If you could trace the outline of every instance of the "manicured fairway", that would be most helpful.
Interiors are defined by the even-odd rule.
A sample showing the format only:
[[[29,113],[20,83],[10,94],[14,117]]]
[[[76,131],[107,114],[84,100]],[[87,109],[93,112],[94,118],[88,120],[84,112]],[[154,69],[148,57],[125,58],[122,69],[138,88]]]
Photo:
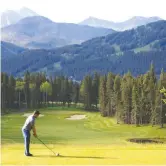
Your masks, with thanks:
[[[24,148],[21,128],[26,118],[21,115],[29,112],[19,113],[15,113],[2,116],[2,132],[1,130],[2,138],[2,164],[29,165],[46,165],[53,164],[51,165],[62,164],[112,164],[128,164],[132,165],[137,164],[144,164],[155,165],[159,164],[164,165],[166,164],[166,128],[160,129],[157,125],[157,127],[146,126],[138,127],[121,124],[116,124],[116,120],[112,118],[107,118],[101,117],[99,113],[91,113],[72,108],[68,109],[54,108],[49,108],[46,110],[40,110],[44,116],[37,119],[36,124],[39,138],[49,146],[52,150],[61,154],[58,158],[36,139],[32,135],[31,144],[31,153],[35,156],[31,157],[24,157]],[[156,138],[162,140],[164,144],[140,144],[127,142],[127,140],[132,138]],[[67,120],[67,118],[76,114],[86,115],[86,119],[80,120]]]

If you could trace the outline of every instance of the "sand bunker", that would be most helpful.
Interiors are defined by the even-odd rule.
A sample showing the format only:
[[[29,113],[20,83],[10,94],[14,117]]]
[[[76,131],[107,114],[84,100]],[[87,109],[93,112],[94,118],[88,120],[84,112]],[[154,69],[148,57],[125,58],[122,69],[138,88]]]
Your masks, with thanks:
[[[73,115],[69,118],[67,118],[65,119],[72,120],[79,120],[87,118],[86,117],[86,115]]]
[[[31,113],[25,113],[21,116],[27,117],[33,114]],[[44,115],[43,114],[39,114],[39,117],[43,117]]]

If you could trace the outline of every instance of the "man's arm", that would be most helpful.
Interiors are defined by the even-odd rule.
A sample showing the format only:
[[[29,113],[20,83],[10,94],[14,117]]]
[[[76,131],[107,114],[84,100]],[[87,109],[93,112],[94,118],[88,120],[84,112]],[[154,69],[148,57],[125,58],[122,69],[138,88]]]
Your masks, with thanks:
[[[33,125],[32,131],[33,129],[33,134],[36,138],[37,137],[35,125]]]

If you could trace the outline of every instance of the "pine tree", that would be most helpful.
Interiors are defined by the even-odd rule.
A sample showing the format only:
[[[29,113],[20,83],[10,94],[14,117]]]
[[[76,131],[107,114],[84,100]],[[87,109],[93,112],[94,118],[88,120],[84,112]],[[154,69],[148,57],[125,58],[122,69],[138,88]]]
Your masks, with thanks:
[[[154,122],[155,112],[155,108],[156,92],[157,85],[156,82],[157,84],[156,79],[154,68],[154,66],[155,65],[151,64],[149,72],[149,80],[148,84],[149,90],[149,97],[150,107],[150,111],[148,117],[149,115],[148,122],[149,123],[151,119],[152,124],[154,123],[153,120]]]
[[[132,102],[132,88],[133,80],[130,72],[129,72],[125,75],[124,76],[122,82],[122,88],[121,86],[122,91],[122,95],[123,111],[123,121],[128,124],[132,123],[131,122],[131,118]]]
[[[36,108],[36,87],[35,83],[31,83],[29,84],[30,94],[30,107],[32,108]]]
[[[159,121],[161,128],[163,128],[165,115],[166,115],[166,111],[165,107],[166,108],[164,104],[164,101],[166,104],[166,100],[164,95],[166,95],[165,92],[166,92],[164,88],[162,87],[166,87],[166,72],[165,74],[162,68],[160,76],[159,85],[158,91],[160,92],[160,98],[159,100],[161,101],[160,106],[160,112]]]
[[[52,102],[52,106],[53,108],[54,99],[55,101],[55,96],[54,92],[55,90],[54,81],[52,76],[50,76],[50,80],[49,78],[52,89],[52,94],[50,96],[50,101]]]
[[[67,80],[67,88],[66,93],[67,91],[66,96],[67,101],[66,99],[66,101],[68,105],[69,108],[72,101],[72,96],[73,82],[71,80]]]
[[[121,116],[120,112],[120,108],[121,96],[121,79],[119,75],[116,75],[114,83],[114,88],[113,86],[114,92],[115,103],[115,107],[116,113],[117,123],[119,123],[120,118],[121,120],[120,114]]]
[[[1,76],[1,80],[2,78],[1,83],[1,92],[2,90],[1,94],[2,100],[1,98],[2,103],[2,107],[1,105],[2,111],[3,109],[5,113],[6,110],[8,101],[8,85],[9,79],[7,74],[5,73],[4,72]]]
[[[146,90],[144,88],[144,77],[142,74],[138,79],[138,85],[139,99],[139,105],[140,109],[139,112],[139,124],[143,125],[141,124],[143,124],[144,117],[146,106],[147,99],[146,94]]]
[[[99,81],[100,78],[98,74],[98,73],[95,72],[94,77],[92,83],[92,100],[93,104],[95,104],[97,110],[97,108],[99,97],[99,83],[100,79]]]
[[[61,87],[60,91],[59,96],[60,101],[63,105],[64,107],[65,103],[65,77],[63,76],[61,76],[59,81],[61,81],[57,84],[59,85],[60,83],[60,89]]]
[[[151,78],[149,81],[149,86],[150,90],[149,93],[149,97],[151,109],[150,116],[149,116],[152,122],[152,125],[154,123],[153,120],[154,122],[155,112],[155,107],[156,93],[156,85]]]
[[[149,74],[151,80],[152,78],[152,82],[155,84],[157,80],[155,73],[155,69],[153,64],[152,62],[150,67]]]
[[[109,116],[113,116],[114,115],[113,106],[114,91],[113,90],[114,82],[114,78],[112,73],[109,73],[107,77],[106,87],[107,91],[107,97],[108,101],[107,106],[107,115]]]
[[[27,71],[24,76],[24,80],[25,84],[24,86],[25,98],[26,104],[26,108],[29,108],[30,104],[30,90],[29,86],[30,82],[30,73]]]
[[[75,104],[76,107],[77,105],[77,104],[79,101],[80,91],[80,87],[78,83],[76,81],[73,85],[73,92],[72,99]]]
[[[80,92],[83,98],[84,104],[84,108],[87,110],[92,108],[92,78],[90,76],[86,76],[83,81],[81,85],[81,87]]]
[[[106,76],[104,76],[100,78],[99,94],[99,99],[100,111],[102,116],[107,116],[106,106],[107,106],[108,101],[107,94],[106,83],[107,79]]]
[[[24,94],[24,96],[26,95],[22,92],[24,92],[24,88],[25,82],[20,80],[16,80],[16,85],[15,90],[17,91],[18,95],[18,104],[20,109],[21,107],[21,101],[24,99],[21,98],[21,94]]]
[[[140,117],[140,113],[139,115],[140,111],[140,102],[139,98],[140,100],[139,92],[139,88],[137,84],[138,84],[137,81],[136,79],[133,87],[132,90],[132,108],[131,119],[133,124],[136,124],[137,127],[139,124],[140,119],[139,119]]]
[[[56,100],[58,103],[62,101],[62,83],[64,78],[62,77],[58,77],[57,76],[55,85],[56,89],[56,95],[55,93],[56,97]],[[54,82],[55,82],[55,81],[54,80]]]
[[[162,105],[161,96],[159,89],[157,89],[156,92],[155,107],[155,108],[152,113],[152,118],[151,116],[152,120],[151,118],[152,122],[151,120],[152,126],[158,124],[162,123],[161,122],[162,109]]]
[[[15,90],[16,82],[13,76],[10,76],[9,79],[8,93],[10,93],[8,97],[9,102],[8,105],[9,108],[13,108],[14,107],[15,95]]]
[[[142,117],[141,124],[145,123],[149,123],[149,121],[151,114],[151,102],[149,97],[150,87],[149,89],[149,84],[150,76],[148,71],[143,77],[143,83],[141,97],[141,102],[142,100],[141,105],[141,110],[143,110],[142,115]]]
[[[43,102],[43,96],[41,90],[40,92],[40,87],[43,81],[43,79],[41,73],[37,73],[35,76],[35,86],[36,96],[37,108],[43,107],[42,106]]]

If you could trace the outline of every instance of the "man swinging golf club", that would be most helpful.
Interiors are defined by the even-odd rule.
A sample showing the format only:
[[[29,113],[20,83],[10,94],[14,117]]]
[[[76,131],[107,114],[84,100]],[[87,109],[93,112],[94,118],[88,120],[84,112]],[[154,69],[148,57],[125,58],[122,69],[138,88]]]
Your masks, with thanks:
[[[24,139],[25,149],[25,155],[28,156],[34,156],[29,152],[30,144],[30,131],[33,130],[33,133],[34,137],[38,137],[37,136],[35,125],[35,119],[39,116],[40,112],[36,110],[35,110],[32,115],[29,116],[26,120],[23,127],[22,126],[22,131]]]

